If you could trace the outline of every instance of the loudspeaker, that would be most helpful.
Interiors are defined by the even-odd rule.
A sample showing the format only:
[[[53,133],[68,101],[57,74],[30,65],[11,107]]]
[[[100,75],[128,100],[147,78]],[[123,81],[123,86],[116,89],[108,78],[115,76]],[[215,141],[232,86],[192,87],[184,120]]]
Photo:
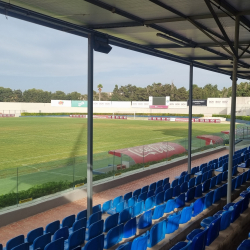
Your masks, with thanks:
[[[112,47],[108,44],[108,38],[104,37],[96,36],[94,38],[94,49],[95,51],[107,54],[111,51]]]

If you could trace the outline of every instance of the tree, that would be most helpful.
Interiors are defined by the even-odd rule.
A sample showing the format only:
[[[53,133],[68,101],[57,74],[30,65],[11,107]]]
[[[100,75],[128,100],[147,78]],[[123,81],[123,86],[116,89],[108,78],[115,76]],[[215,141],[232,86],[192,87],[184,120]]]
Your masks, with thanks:
[[[103,86],[102,84],[98,84],[97,89],[98,87],[99,95],[99,102],[101,99],[101,93]]]

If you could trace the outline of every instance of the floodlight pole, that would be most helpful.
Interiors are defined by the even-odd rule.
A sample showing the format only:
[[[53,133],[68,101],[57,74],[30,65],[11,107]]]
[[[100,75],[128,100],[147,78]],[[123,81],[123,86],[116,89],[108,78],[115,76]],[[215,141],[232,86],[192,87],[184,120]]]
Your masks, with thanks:
[[[236,101],[236,96],[237,76],[238,56],[238,52],[239,32],[239,16],[236,16],[235,23],[235,32],[234,47],[236,51],[236,56],[234,56],[233,63],[232,85],[231,109],[230,129],[229,148],[229,152],[228,173],[228,178],[227,197],[227,203],[231,203],[232,180],[233,157],[234,153],[235,141],[235,121]]]
[[[191,174],[191,160],[192,142],[192,108],[193,94],[192,96],[193,88],[193,62],[191,62],[190,65],[189,83],[189,114],[188,131],[188,174]]]
[[[87,139],[87,219],[92,213],[92,209],[93,197],[92,187],[93,165],[93,46],[94,38],[93,34],[89,34],[88,37],[88,118]]]

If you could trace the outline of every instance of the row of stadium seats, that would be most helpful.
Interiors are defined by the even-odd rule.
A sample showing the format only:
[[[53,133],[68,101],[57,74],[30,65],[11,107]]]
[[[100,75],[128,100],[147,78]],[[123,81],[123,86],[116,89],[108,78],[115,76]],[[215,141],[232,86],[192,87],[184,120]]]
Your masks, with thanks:
[[[151,215],[152,220],[163,218],[164,214],[172,212],[176,209],[180,210],[185,206],[185,202],[191,201],[195,198],[201,197],[203,193],[227,180],[227,171],[216,176],[212,177],[212,172],[206,172],[191,179],[192,175],[182,174],[178,179],[173,181],[170,188],[169,177],[134,191],[105,202],[101,208],[100,204],[93,207],[93,213],[87,221],[87,210],[79,212],[77,216],[73,215],[68,216],[62,220],[61,226],[59,221],[55,221],[47,225],[44,231],[42,227],[33,230],[29,232],[25,240],[23,235],[18,236],[8,241],[5,249],[8,250],[44,249],[48,250],[57,249],[72,249],[77,246],[84,244],[85,240],[88,241],[83,249],[100,249],[98,248],[88,248],[88,245],[95,244],[98,242],[104,242],[105,249],[117,244],[122,239],[135,234],[136,228],[145,228],[145,225],[152,226],[148,224]],[[181,222],[186,221],[189,216],[189,210],[194,215],[199,213],[199,211],[210,204],[217,201],[222,197],[226,196],[227,184],[225,184],[215,190],[210,192],[203,197],[197,200],[191,205],[184,208],[185,214],[178,210],[178,214]],[[244,181],[250,178],[250,172],[246,172],[235,179],[235,183],[234,188]],[[92,239],[103,233],[107,233],[105,239],[101,236],[91,244]],[[101,220],[104,213],[111,214],[106,220]],[[203,198],[206,205],[202,205],[203,200],[199,200]],[[207,167],[204,164],[201,168]],[[2,246],[0,243],[0,250]]]

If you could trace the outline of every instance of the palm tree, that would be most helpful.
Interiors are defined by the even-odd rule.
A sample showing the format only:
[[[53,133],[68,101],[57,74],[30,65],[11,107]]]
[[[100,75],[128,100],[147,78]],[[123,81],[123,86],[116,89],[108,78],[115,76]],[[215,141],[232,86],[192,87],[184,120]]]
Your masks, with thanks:
[[[97,87],[99,91],[99,102],[101,99],[101,93],[103,86],[102,84],[99,84]]]

